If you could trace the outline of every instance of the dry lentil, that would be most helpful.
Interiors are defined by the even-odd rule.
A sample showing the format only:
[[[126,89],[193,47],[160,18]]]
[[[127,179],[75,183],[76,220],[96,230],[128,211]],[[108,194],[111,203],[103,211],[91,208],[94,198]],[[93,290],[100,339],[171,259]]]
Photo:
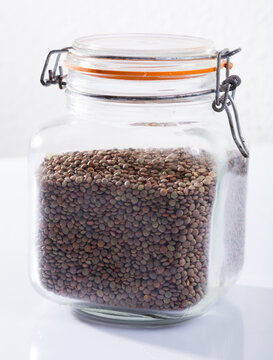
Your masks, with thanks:
[[[194,156],[184,148],[159,150],[155,149],[96,150],[92,151],[66,153],[45,158],[39,171],[40,205],[39,243],[41,253],[40,264],[41,280],[45,288],[58,294],[112,307],[119,306],[165,310],[183,310],[201,300],[206,292],[208,259],[207,254],[211,213],[214,199],[215,185],[215,171],[210,157],[205,151]],[[193,185],[197,177],[199,182]]]

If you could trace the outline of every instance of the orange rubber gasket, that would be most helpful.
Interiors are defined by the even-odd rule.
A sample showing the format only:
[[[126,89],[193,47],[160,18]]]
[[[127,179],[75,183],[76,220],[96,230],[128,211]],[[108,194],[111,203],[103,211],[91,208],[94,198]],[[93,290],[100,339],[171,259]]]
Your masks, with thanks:
[[[107,70],[95,69],[89,68],[85,68],[69,64],[65,59],[64,63],[65,67],[69,68],[69,69],[89,74],[91,76],[102,77],[111,79],[134,80],[172,80],[188,78],[204,74],[209,73],[215,72],[218,68],[214,67],[203,69],[189,70],[181,71],[153,72],[129,71]],[[221,68],[226,67],[226,61],[224,60],[221,65]],[[230,63],[230,69],[234,66]]]

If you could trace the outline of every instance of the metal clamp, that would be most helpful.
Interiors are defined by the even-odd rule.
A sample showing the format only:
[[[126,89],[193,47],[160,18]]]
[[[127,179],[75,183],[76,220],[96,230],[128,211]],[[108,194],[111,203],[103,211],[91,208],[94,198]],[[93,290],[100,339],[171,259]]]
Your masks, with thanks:
[[[240,77],[236,75],[230,75],[230,57],[236,54],[242,50],[239,48],[229,52],[229,49],[225,49],[217,53],[216,83],[215,98],[212,104],[213,111],[220,112],[225,110],[227,115],[233,139],[237,147],[241,153],[245,157],[249,157],[249,152],[245,143],[241,130],[238,112],[234,100],[236,89],[241,83]],[[220,80],[222,60],[226,58],[226,76],[225,80],[221,84]],[[234,124],[233,117],[231,112],[230,107],[232,108],[234,116],[235,122],[235,127]]]
[[[62,66],[59,66],[59,62],[62,54],[67,53],[71,48],[72,47],[68,47],[61,49],[57,50],[53,50],[49,52],[46,58],[44,66],[41,74],[40,81],[43,86],[49,86],[53,84],[58,84],[60,89],[62,89],[65,87],[66,83],[63,79],[67,76],[63,74],[63,71]],[[54,65],[52,70],[48,70],[48,78],[46,78],[46,74],[49,64],[51,57],[56,54],[57,54]]]

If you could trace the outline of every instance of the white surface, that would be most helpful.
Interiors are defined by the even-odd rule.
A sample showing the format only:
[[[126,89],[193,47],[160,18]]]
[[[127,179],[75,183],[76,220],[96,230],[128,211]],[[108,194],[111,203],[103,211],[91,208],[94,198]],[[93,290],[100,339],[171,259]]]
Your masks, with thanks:
[[[1,284],[0,305],[0,360],[74,360],[78,359],[149,360],[174,360],[178,359],[195,360],[215,359],[242,360],[271,360],[273,356],[273,276],[272,259],[273,247],[271,225],[273,192],[272,188],[273,168],[272,161],[266,163],[265,160],[273,158],[273,146],[252,148],[248,194],[246,263],[240,281],[236,286],[205,315],[171,328],[138,330],[86,324],[74,318],[69,308],[45,300],[33,290],[28,278],[27,263],[28,245],[27,222],[27,182],[26,159],[0,160],[0,217],[1,221],[0,234],[1,241],[0,264],[0,280]]]
[[[45,123],[62,114],[64,110],[65,98],[64,93],[55,88],[43,88],[39,82],[40,75],[45,58],[49,50],[69,46],[75,38],[91,34],[121,32],[146,32],[173,33],[205,37],[214,40],[217,49],[242,46],[243,52],[234,59],[234,73],[238,73],[242,78],[242,84],[236,95],[241,115],[243,128],[249,135],[250,141],[255,141],[263,134],[269,134],[273,138],[271,95],[272,82],[270,78],[272,73],[273,43],[273,0],[231,0],[227,1],[207,0],[114,0],[49,0],[45,1],[29,0],[1,1],[0,22],[1,52],[0,61],[0,77],[1,81],[0,96],[0,156],[22,156],[26,154],[30,135]]]

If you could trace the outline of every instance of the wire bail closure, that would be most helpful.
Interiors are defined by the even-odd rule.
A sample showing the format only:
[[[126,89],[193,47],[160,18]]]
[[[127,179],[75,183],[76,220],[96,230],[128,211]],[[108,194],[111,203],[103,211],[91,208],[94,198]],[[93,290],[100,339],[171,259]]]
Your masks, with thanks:
[[[241,47],[230,52],[229,49],[225,49],[217,53],[216,85],[215,98],[212,104],[213,110],[217,112],[221,112],[225,110],[227,115],[232,136],[233,139],[237,147],[242,155],[247,158],[249,157],[249,152],[242,134],[239,120],[239,116],[234,100],[236,89],[241,83],[241,78],[237,75],[230,75],[230,57],[236,54],[241,51]],[[221,67],[222,59],[226,59],[226,77],[224,81],[220,84]],[[230,108],[232,109],[235,121],[235,127],[232,114]]]
[[[68,47],[61,49],[57,50],[53,50],[49,52],[46,58],[44,66],[41,74],[40,81],[43,86],[49,86],[53,84],[58,84],[60,89],[62,89],[66,86],[66,82],[64,80],[67,75],[64,75],[62,66],[59,66],[60,59],[62,54],[67,53],[71,48],[72,47]],[[55,61],[54,65],[52,70],[48,70],[48,78],[46,78],[46,73],[49,66],[49,64],[51,57],[56,54],[57,55]]]

